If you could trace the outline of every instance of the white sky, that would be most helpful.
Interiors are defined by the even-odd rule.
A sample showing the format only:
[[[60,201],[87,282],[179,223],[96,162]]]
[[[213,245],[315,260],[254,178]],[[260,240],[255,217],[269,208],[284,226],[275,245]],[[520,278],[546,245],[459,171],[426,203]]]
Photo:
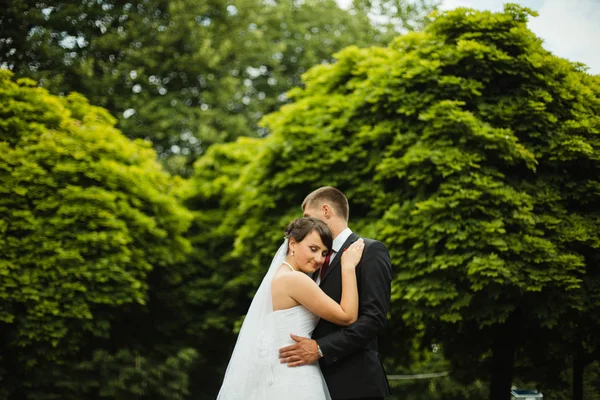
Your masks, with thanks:
[[[540,16],[530,18],[528,26],[534,33],[544,41],[544,47],[557,56],[586,64],[589,68],[588,73],[595,74],[600,74],[600,0],[448,0],[442,0],[441,10],[447,10],[459,7],[465,7],[482,10],[502,11],[504,3],[511,2],[530,8],[538,12]],[[337,0],[342,7],[349,5],[352,0]]]

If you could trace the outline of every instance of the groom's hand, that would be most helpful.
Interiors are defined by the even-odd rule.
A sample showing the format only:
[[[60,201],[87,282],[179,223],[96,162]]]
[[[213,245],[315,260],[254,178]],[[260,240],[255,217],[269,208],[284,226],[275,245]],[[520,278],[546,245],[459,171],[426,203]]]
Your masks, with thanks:
[[[293,367],[307,365],[316,363],[320,357],[317,351],[318,346],[316,341],[308,338],[298,336],[291,334],[290,336],[296,343],[292,345],[281,348],[279,352],[280,363],[289,365],[287,367]]]

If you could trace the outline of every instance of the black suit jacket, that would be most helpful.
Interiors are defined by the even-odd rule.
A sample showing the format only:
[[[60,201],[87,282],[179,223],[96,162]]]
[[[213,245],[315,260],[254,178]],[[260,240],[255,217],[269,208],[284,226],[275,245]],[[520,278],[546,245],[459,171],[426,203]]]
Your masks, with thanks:
[[[383,243],[370,239],[364,239],[365,247],[362,258],[356,269],[359,297],[359,313],[357,321],[348,327],[342,327],[321,319],[311,337],[316,340],[325,356],[320,361],[321,369],[326,380],[332,399],[345,399],[387,396],[391,394],[385,372],[379,357],[377,336],[385,326],[390,303],[392,273],[389,252]],[[342,287],[341,276],[341,254],[351,244],[360,238],[353,232],[335,257],[322,280],[320,286],[323,291],[339,304],[341,300]]]

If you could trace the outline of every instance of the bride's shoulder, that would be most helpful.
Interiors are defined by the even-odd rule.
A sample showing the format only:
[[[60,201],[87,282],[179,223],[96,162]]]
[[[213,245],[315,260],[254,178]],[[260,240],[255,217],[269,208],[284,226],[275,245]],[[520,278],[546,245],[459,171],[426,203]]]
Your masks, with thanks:
[[[277,272],[273,278],[273,283],[294,284],[301,284],[314,283],[313,279],[308,275],[302,272],[298,271],[290,271],[282,270]]]

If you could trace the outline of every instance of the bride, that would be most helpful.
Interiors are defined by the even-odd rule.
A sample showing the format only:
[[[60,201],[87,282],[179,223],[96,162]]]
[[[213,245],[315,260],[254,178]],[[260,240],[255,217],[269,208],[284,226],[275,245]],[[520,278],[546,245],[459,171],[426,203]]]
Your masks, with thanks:
[[[218,400],[326,400],[331,399],[318,364],[291,368],[279,362],[278,349],[294,343],[289,334],[310,337],[319,319],[322,318],[339,325],[346,326],[354,322],[358,315],[358,294],[355,268],[362,256],[364,241],[360,239],[352,244],[343,254],[341,259],[342,287],[342,296],[340,305],[326,295],[309,275],[320,269],[332,247],[332,233],[324,222],[316,218],[306,217],[293,220],[285,229],[285,241],[279,249],[251,304],[241,329],[218,396]]]

